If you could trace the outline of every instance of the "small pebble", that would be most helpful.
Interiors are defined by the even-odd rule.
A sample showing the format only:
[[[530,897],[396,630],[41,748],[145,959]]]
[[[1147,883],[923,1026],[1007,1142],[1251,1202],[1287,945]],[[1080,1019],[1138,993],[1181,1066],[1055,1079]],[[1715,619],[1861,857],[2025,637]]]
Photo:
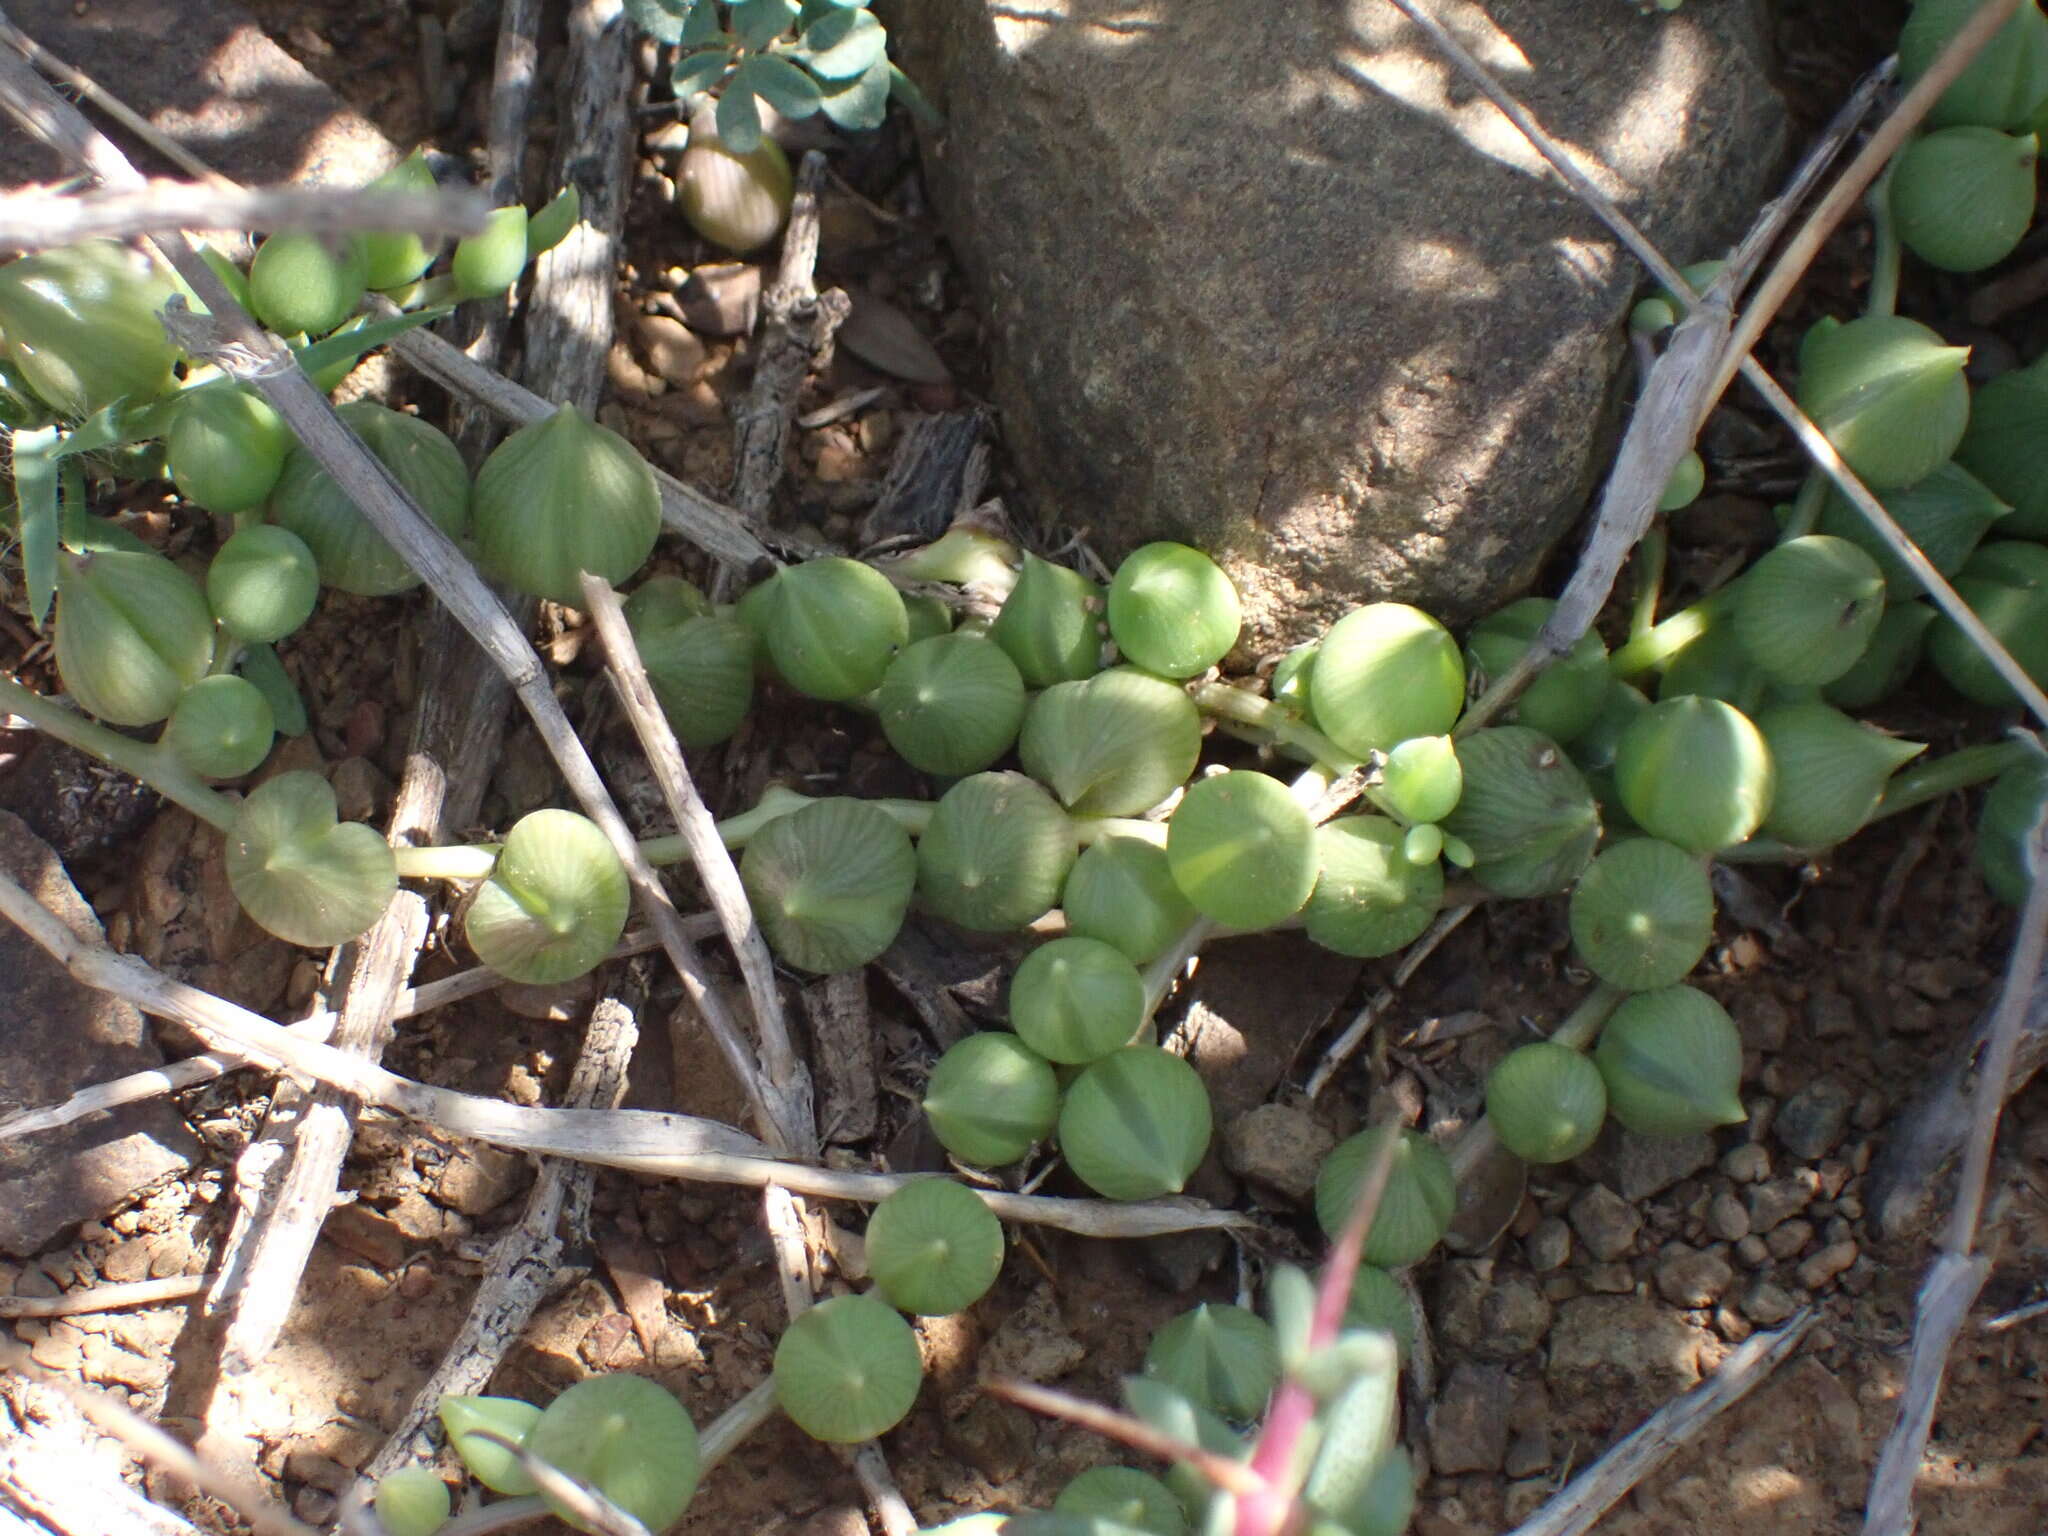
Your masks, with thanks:
[[[1767,1280],[1759,1280],[1746,1291],[1740,1302],[1742,1313],[1752,1322],[1758,1325],[1768,1327],[1781,1323],[1797,1310],[1798,1302],[1785,1288]]]
[[[1606,1294],[1626,1294],[1632,1291],[1635,1285],[1634,1277],[1628,1266],[1618,1263],[1606,1263],[1593,1266],[1584,1272],[1584,1283],[1589,1291]]]
[[[1763,1239],[1753,1234],[1738,1241],[1734,1249],[1736,1260],[1746,1268],[1757,1269],[1769,1262],[1770,1254],[1767,1246]]]
[[[1540,1274],[1560,1269],[1569,1261],[1572,1247],[1571,1230],[1565,1221],[1554,1216],[1542,1219],[1523,1241],[1525,1254],[1533,1270]]]
[[[1812,1224],[1802,1219],[1795,1219],[1786,1222],[1773,1230],[1765,1239],[1767,1247],[1773,1257],[1781,1261],[1789,1259],[1801,1252],[1814,1238],[1814,1229]]]
[[[1735,1147],[1722,1157],[1719,1164],[1721,1172],[1736,1182],[1746,1184],[1757,1183],[1769,1176],[1771,1164],[1768,1151],[1761,1145],[1751,1142]]]
[[[1850,1090],[1834,1078],[1820,1077],[1789,1097],[1780,1109],[1773,1128],[1777,1141],[1796,1157],[1808,1161],[1823,1157],[1834,1149],[1848,1129],[1853,1100]]]
[[[1706,1226],[1713,1236],[1721,1241],[1736,1242],[1749,1235],[1751,1228],[1750,1218],[1741,1200],[1731,1192],[1723,1191],[1713,1197],[1707,1211]]]
[[[1749,1337],[1753,1331],[1751,1323],[1738,1312],[1726,1305],[1716,1308],[1713,1319],[1716,1330],[1725,1339],[1732,1343],[1739,1343]]]
[[[1608,1261],[1619,1258],[1631,1249],[1641,1225],[1641,1218],[1636,1210],[1604,1185],[1596,1184],[1587,1188],[1572,1203],[1569,1211],[1571,1224],[1591,1255],[1597,1260]]]
[[[1859,1028],[1853,1005],[1843,993],[1830,990],[1820,990],[1809,997],[1806,1008],[1808,1024],[1818,1039],[1830,1039],[1854,1034]]]
[[[1798,1268],[1798,1279],[1809,1290],[1818,1290],[1850,1267],[1859,1255],[1859,1247],[1854,1241],[1845,1239],[1827,1245],[1809,1257]]]
[[[1660,1294],[1673,1305],[1688,1308],[1702,1308],[1714,1305],[1733,1282],[1733,1270],[1721,1254],[1713,1250],[1697,1250],[1675,1243],[1667,1246],[1660,1254],[1655,1273],[1655,1283]]]
[[[1798,1169],[1789,1175],[1752,1187],[1744,1198],[1752,1232],[1766,1233],[1807,1207],[1819,1195],[1819,1178],[1811,1169]]]

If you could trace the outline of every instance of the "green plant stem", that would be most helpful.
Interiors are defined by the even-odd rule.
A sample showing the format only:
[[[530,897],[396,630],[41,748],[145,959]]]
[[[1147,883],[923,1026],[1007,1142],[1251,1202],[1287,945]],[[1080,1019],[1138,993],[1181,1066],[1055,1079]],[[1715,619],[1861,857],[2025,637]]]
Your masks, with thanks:
[[[1732,583],[1663,620],[1646,632],[1635,637],[1610,654],[1609,663],[1612,675],[1624,681],[1660,666],[1707,632],[1716,618],[1722,615],[1732,603]]]
[[[1952,792],[1984,783],[2037,756],[2038,749],[2027,741],[2009,740],[1963,748],[1901,772],[1890,781],[1883,800],[1865,825],[1917,807]]]
[[[1196,706],[1206,714],[1250,726],[1268,735],[1273,741],[1299,751],[1336,778],[1358,766],[1361,760],[1272,700],[1231,685],[1213,681],[1195,684],[1188,691]]]
[[[135,740],[85,718],[8,677],[0,676],[0,708],[27,719],[46,734],[133,776],[194,815],[225,832],[231,828],[238,810],[235,802],[211,787],[159,745]]]
[[[500,849],[498,844],[476,844],[421,847],[398,847],[393,850],[398,876],[404,879],[426,879],[452,881],[488,879],[495,867]]]
[[[1633,640],[1651,633],[1656,625],[1656,611],[1661,598],[1667,562],[1668,535],[1662,518],[1654,522],[1636,548],[1636,590],[1631,613],[1630,636]]]
[[[1808,472],[1795,499],[1788,517],[1779,534],[1779,542],[1784,543],[1811,533],[1826,502],[1831,486],[1828,477],[1816,469]]]
[[[1892,315],[1896,309],[1902,264],[1902,247],[1889,201],[1889,186],[1897,159],[1896,154],[1866,193],[1866,206],[1871,218],[1873,243],[1872,273],[1866,300],[1866,315]]]

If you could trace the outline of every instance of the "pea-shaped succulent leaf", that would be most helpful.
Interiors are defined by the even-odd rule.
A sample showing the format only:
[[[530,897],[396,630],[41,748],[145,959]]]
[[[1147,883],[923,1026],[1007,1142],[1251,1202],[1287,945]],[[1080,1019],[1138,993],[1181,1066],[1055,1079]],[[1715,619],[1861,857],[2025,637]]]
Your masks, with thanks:
[[[1189,1529],[1187,1514],[1176,1495],[1160,1480],[1136,1469],[1118,1466],[1095,1466],[1081,1473],[1055,1498],[1052,1508],[1055,1513],[1106,1520],[1121,1528],[1148,1536],[1184,1536]]]
[[[765,136],[743,155],[728,147],[718,132],[715,107],[707,98],[691,115],[689,139],[679,170],[677,193],[679,206],[690,226],[703,238],[735,254],[746,254],[769,242],[781,229],[793,197],[793,175],[785,153],[774,140]]]
[[[1592,724],[1605,701],[1610,680],[1605,649],[1596,633],[1588,632],[1560,659],[1536,677],[1516,702],[1514,719],[1566,746]],[[1481,621],[1467,638],[1467,658],[1472,670],[1489,678],[1501,677],[1520,660],[1556,607],[1550,599],[1525,597]]]
[[[1715,907],[1709,877],[1699,858],[1665,841],[1636,837],[1616,844],[1598,855],[1573,890],[1569,910],[1570,929],[1579,954],[1600,979],[1627,990],[1650,990],[1676,984],[1700,962],[1712,938]]]
[[[1456,1206],[1455,1177],[1442,1150],[1417,1132],[1402,1130],[1388,1179],[1361,1255],[1367,1264],[1396,1269],[1424,1257],[1446,1232]],[[1327,1157],[1315,1182],[1314,1203],[1318,1221],[1333,1240],[1344,1228],[1385,1129],[1374,1128],[1359,1133],[1340,1143]]]
[[[1637,717],[1649,709],[1650,702],[1641,691],[1629,684],[1617,682],[1609,691],[1600,713],[1592,725],[1574,741],[1569,754],[1576,766],[1589,776],[1611,770],[1620,738]]]
[[[1407,829],[1403,836],[1401,846],[1402,856],[1410,865],[1423,866],[1435,863],[1445,851],[1446,842],[1440,827],[1433,824],[1419,824]]]
[[[852,1443],[877,1438],[909,1413],[920,1387],[922,1367],[915,1336],[903,1318],[878,1298],[866,1294],[839,1296],[817,1305],[793,1320],[777,1347],[772,1374],[779,1405],[798,1426],[816,1439],[836,1443]]]
[[[1182,688],[1130,668],[1117,668],[1082,681],[1055,684],[1039,694],[1025,711],[1018,747],[1024,769],[1051,789],[1077,815],[1132,816],[1148,810],[1188,780],[1200,755],[1200,711]]]
[[[683,745],[702,749],[726,740],[739,728],[752,702],[754,686],[754,640],[746,626],[733,616],[702,616],[671,623],[660,617],[637,621],[627,615],[652,689],[672,730]]]
[[[1824,698],[1839,708],[1854,711],[1865,710],[1886,699],[1902,687],[1920,661],[1929,628],[1938,615],[1928,602],[1892,602],[1887,608],[1861,659],[1847,672],[1823,689]]]
[[[142,404],[168,391],[178,351],[165,336],[159,313],[175,289],[160,269],[113,240],[94,240],[55,250],[34,253],[0,267],[0,330],[9,362],[42,400],[70,418],[83,418],[121,398]]]
[[[1026,552],[1016,581],[991,627],[990,636],[1008,654],[1029,687],[1045,688],[1057,683],[1085,679],[1100,670],[1105,630],[1103,590],[1078,572]]]
[[[1584,779],[1555,741],[1528,727],[1508,726],[1478,730],[1458,744],[1465,785],[1459,805],[1442,823],[1445,834],[1468,844],[1473,856],[1472,875],[1488,889],[1505,896],[1530,897],[1565,890],[1587,866],[1600,835],[1599,811]]]
[[[1444,734],[1456,720],[1464,703],[1465,668],[1455,641],[1438,621],[1416,608],[1396,603],[1375,603],[1349,612],[1325,635],[1311,673],[1310,692],[1319,728],[1340,746],[1361,756],[1413,737]]]
[[[953,611],[943,600],[928,594],[913,594],[905,593],[903,599],[908,620],[907,645],[914,645],[924,640],[951,633],[954,627]]]
[[[1145,1356],[1145,1374],[1164,1381],[1227,1420],[1249,1423],[1263,1412],[1279,1376],[1279,1358],[1271,1325],[1253,1312],[1238,1306],[1202,1304],[1168,1322],[1156,1332]]]
[[[459,240],[451,257],[450,270],[458,294],[464,299],[488,297],[504,293],[517,281],[528,260],[528,216],[523,206],[513,205],[494,210],[488,217],[483,233]]]
[[[1942,270],[1961,273],[1979,272],[2010,256],[2032,221],[2036,200],[2035,173],[2038,145],[2033,136],[2017,137],[1986,127],[1961,126],[1937,130],[1906,145],[1892,166],[1888,196],[1899,238],[1918,258]]]
[[[536,1486],[514,1453],[472,1432],[479,1429],[522,1446],[543,1411],[537,1406],[519,1399],[489,1396],[453,1395],[442,1398],[436,1410],[451,1445],[471,1475],[488,1490],[507,1495],[524,1495],[536,1492]]]
[[[1065,812],[1034,781],[1014,772],[984,772],[959,781],[940,799],[917,849],[917,888],[933,912],[961,926],[983,932],[1006,932],[1026,927],[1055,905],[1076,856],[1075,832]]]
[[[1241,626],[1240,601],[1230,580],[1208,555],[1183,544],[1163,540],[1140,547],[1121,563],[1108,590],[1107,613],[1111,633],[1123,655],[1138,665],[1166,677],[1192,678],[1220,660],[1236,642]]]
[[[197,585],[175,564],[158,554],[108,551],[84,555],[59,552],[57,577],[55,659],[64,686],[82,707],[112,726],[150,725],[168,716],[185,689],[206,675],[214,647],[213,618]]]
[[[875,703],[885,735],[900,756],[919,770],[941,776],[959,776],[983,770],[1003,755],[1015,740],[1026,711],[1025,687],[1016,667],[998,645],[981,635],[947,633],[908,646],[888,665]]]
[[[1977,390],[1966,433],[1955,460],[2013,508],[1999,526],[2000,535],[2048,536],[2048,476],[2039,473],[2043,455],[2048,452],[2048,357],[2001,375]]]
[[[257,250],[249,271],[250,292],[256,315],[269,329],[286,336],[302,333],[318,338],[334,330],[352,315],[363,298],[368,273],[365,247],[359,236],[333,237],[314,233],[289,231],[269,236]]]
[[[1217,922],[1242,929],[1268,928],[1300,911],[1314,887],[1318,871],[1315,827],[1307,812],[1282,783],[1268,775],[1247,771],[1232,771],[1201,780],[1189,788],[1168,824],[1167,857],[1176,883],[1197,911]]]
[[[1232,1459],[1244,1457],[1245,1447],[1237,1432],[1221,1418],[1166,1383],[1145,1375],[1124,1376],[1120,1389],[1127,1409],[1133,1416],[1174,1439],[1200,1446],[1203,1450]],[[1175,1465],[1167,1470],[1164,1480],[1182,1502],[1183,1508],[1196,1517],[1212,1505],[1213,1486],[1186,1465]]]
[[[402,287],[424,274],[434,259],[435,248],[420,236],[410,232],[374,232],[362,236],[365,286],[379,291]],[[436,189],[436,180],[422,153],[417,150],[369,183],[370,190],[430,193]]]
[[[296,534],[275,525],[257,524],[235,533],[220,547],[207,569],[206,594],[213,611],[230,634],[245,641],[270,644],[293,633],[308,620],[318,599],[319,581],[317,562],[310,548]]]
[[[857,561],[832,556],[789,567],[774,578],[765,613],[766,647],[777,671],[795,689],[814,698],[835,702],[861,697],[877,688],[891,663],[908,641],[908,617],[899,593],[878,571]]]
[[[1311,1520],[1307,1536],[1399,1536],[1409,1530],[1416,1500],[1416,1476],[1412,1460],[1404,1448],[1395,1444],[1378,1457],[1358,1494],[1339,1510],[1329,1510],[1311,1491],[1308,1500],[1313,1510],[1330,1513],[1330,1520]],[[1671,9],[1675,0],[1656,0],[1660,8]],[[1325,1455],[1336,1447],[1334,1441],[1325,1441]]]
[[[1518,1047],[1493,1068],[1486,1087],[1487,1118],[1504,1147],[1525,1161],[1538,1165],[1565,1162],[1583,1153],[1597,1138],[1606,1115],[1606,1090],[1598,1068],[1579,1052],[1545,1041]]]
[[[1997,494],[1958,463],[1950,461],[1916,484],[1888,492],[1879,499],[1893,518],[1941,574],[1952,575],[1962,566],[1987,531],[2011,510]],[[1836,490],[1824,506],[1817,525],[1819,533],[1845,538],[1867,552],[1883,571],[1889,597],[1895,601],[1921,595],[1922,584],[1872,530],[1867,520]]]
[[[1382,769],[1380,797],[1406,824],[1436,823],[1453,811],[1463,791],[1463,778],[1452,739],[1448,735],[1411,738],[1388,750]]]
[[[964,1037],[948,1049],[934,1067],[923,1098],[923,1108],[935,1135],[948,1152],[968,1164],[993,1168],[1011,1163],[1052,1132],[1059,1113],[1059,1088],[1050,1064],[1010,1032],[984,1032]]]
[[[1703,631],[1681,648],[1669,662],[1658,684],[1659,699],[1674,699],[1690,695],[1721,700],[1745,712],[1757,708],[1772,685],[1772,680],[1757,664],[1743,642],[1731,613],[1712,616]]]
[[[230,673],[203,678],[181,694],[164,729],[163,742],[182,763],[205,778],[235,779],[254,770],[267,757],[275,735],[274,715],[262,692],[249,681]]]
[[[1609,1109],[1624,1127],[1641,1135],[1671,1137],[1692,1135],[1747,1118],[1738,1095],[1742,1048],[1739,1034],[1727,1012],[1709,995],[1684,985],[1633,995],[1622,1003],[1603,1030],[1594,1058],[1606,1086]]]
[[[647,1378],[622,1373],[591,1377],[570,1387],[548,1405],[527,1435],[526,1447],[540,1459],[589,1486],[640,1521],[651,1532],[663,1532],[679,1518],[695,1493],[701,1460],[696,1428],[674,1395]],[[550,1498],[553,1513],[579,1530],[586,1529]]]
[[[1709,853],[1742,842],[1758,829],[1769,812],[1775,788],[1775,771],[1764,737],[1744,714],[1720,700],[1688,696],[1659,701],[1628,727],[1617,747],[1614,775],[1621,800],[1636,823],[1652,835],[1696,853]]]
[[[1441,904],[1444,881],[1440,866],[1433,861],[1415,862],[1407,857],[1406,836],[1394,823],[1378,816],[1352,816],[1336,819],[1317,829],[1316,842],[1320,874],[1304,913],[1309,938],[1323,947],[1360,958],[1375,958],[1405,947],[1426,929]]]
[[[1979,819],[1976,847],[1977,864],[1994,896],[2015,906],[2025,903],[2032,883],[2024,849],[2044,800],[2048,800],[2048,760],[2033,757],[2000,775],[1987,795]]]
[[[1367,1334],[1338,1339],[1314,1356],[1303,1371],[1312,1392],[1320,1388],[1317,1422],[1322,1432],[1318,1452],[1301,1492],[1304,1502],[1317,1509],[1341,1512],[1346,1521],[1337,1528],[1349,1531],[1348,1519],[1367,1496],[1378,1465],[1394,1449],[1400,1394],[1397,1353],[1386,1338]]]
[[[952,1179],[931,1178],[914,1181],[886,1197],[872,1212],[864,1237],[870,1274],[886,1299],[899,1310],[924,1315],[944,1315],[964,1311],[989,1290],[1001,1269],[1005,1247],[1000,1222],[977,1195]]]
[[[1891,775],[1926,748],[1924,744],[1901,740],[1869,727],[1826,704],[1818,702],[1780,706],[1761,713],[1756,720],[1776,766],[1777,789],[1762,832],[1795,847],[1819,849],[1840,843],[1856,832],[1877,808]]]
[[[1705,485],[1706,471],[1704,461],[1696,451],[1689,451],[1674,470],[1658,503],[1658,512],[1667,513],[1683,510],[1697,500]]]
[[[324,949],[358,937],[380,918],[396,888],[396,865],[390,848],[369,825],[338,822],[335,795],[325,780],[310,771],[280,773],[251,791],[239,808],[226,840],[225,863],[232,890],[253,921],[287,942]]]
[[[1143,1200],[1180,1192],[1207,1150],[1212,1127],[1210,1100],[1200,1077],[1185,1060],[1153,1046],[1129,1046],[1089,1065],[1068,1088],[1057,1122],[1061,1150],[1071,1170],[1090,1188],[1112,1200]]]
[[[520,983],[553,984],[587,974],[611,952],[622,934],[632,899],[626,872],[605,834],[588,818],[562,809],[541,809],[522,818],[509,832],[491,877],[477,891],[468,908],[463,929],[471,948],[486,966]]]
[[[528,219],[527,244],[529,256],[536,257],[555,247],[577,226],[582,216],[580,190],[572,183],[567,185]]]
[[[660,530],[660,495],[651,469],[624,438],[565,404],[552,415],[513,432],[491,454],[477,473],[473,504],[478,557],[489,572],[517,590],[576,608],[584,603],[579,574],[590,571],[615,584],[624,581],[648,559]]]
[[[1949,346],[1929,327],[1897,315],[1870,315],[1853,320],[1809,339],[1803,350],[1797,401],[1863,481],[1876,491],[1908,485],[1922,479],[1953,455],[1963,436],[1969,411],[1969,388],[1962,371],[1970,349]]]
[[[1405,1359],[1413,1348],[1415,1337],[1414,1309],[1406,1290],[1386,1269],[1362,1263],[1355,1273],[1343,1318],[1345,1330],[1364,1329],[1386,1332],[1394,1338],[1400,1358]]]
[[[740,860],[740,874],[754,912],[776,954],[787,963],[819,974],[862,967],[888,947],[900,929],[916,881],[917,859],[906,831],[883,810],[858,799],[834,798],[815,802],[771,822],[750,840]]]
[[[2013,16],[2001,27],[1957,80],[1939,97],[1926,122],[1934,127],[1968,124],[2015,129],[2027,121],[2048,95],[2048,22],[2033,0],[2025,0]],[[1917,0],[1902,30],[1898,46],[1902,81],[1909,85],[1926,73],[1948,42],[1978,8],[1974,0]]]
[[[259,397],[241,388],[200,389],[180,404],[166,439],[168,467],[182,497],[215,514],[234,515],[261,505],[277,482],[293,439],[279,415]]]
[[[415,1465],[400,1468],[378,1479],[372,1505],[385,1536],[431,1536],[449,1519],[452,1503],[448,1486],[438,1473],[425,1466]]]
[[[2011,585],[1996,578],[1973,575],[1968,567],[1953,581],[1953,587],[2023,670],[2038,682],[2048,677],[2048,589]],[[2014,691],[1958,626],[1944,616],[1937,619],[1928,633],[1928,655],[1948,683],[1969,699],[1989,707],[2009,707],[2019,701]]]
[[[1845,539],[1815,533],[1790,540],[1767,552],[1748,572],[1735,602],[1734,627],[1748,656],[1777,683],[1798,686],[1822,685],[1847,672],[1868,644],[1884,608],[1885,579],[1876,562],[1863,549]]]
[[[1144,1020],[1145,986],[1134,964],[1111,945],[1090,938],[1070,936],[1050,941],[1027,956],[1012,980],[1009,993],[1010,1023],[1027,1045],[1051,1061],[1067,1064],[1090,1063],[1126,1045]]]
[[[412,589],[420,579],[303,446],[294,444],[268,503],[269,520],[300,537],[314,554],[322,583],[359,596],[386,596]],[[460,453],[448,437],[430,424],[368,401],[355,401],[336,408],[343,421],[359,436],[437,526],[452,537],[461,534],[469,521],[470,479]]]
[[[1061,900],[1070,933],[1111,944],[1135,965],[1144,965],[1166,951],[1197,914],[1174,880],[1164,849],[1139,837],[1113,836],[1100,839],[1083,849],[1068,876]]]

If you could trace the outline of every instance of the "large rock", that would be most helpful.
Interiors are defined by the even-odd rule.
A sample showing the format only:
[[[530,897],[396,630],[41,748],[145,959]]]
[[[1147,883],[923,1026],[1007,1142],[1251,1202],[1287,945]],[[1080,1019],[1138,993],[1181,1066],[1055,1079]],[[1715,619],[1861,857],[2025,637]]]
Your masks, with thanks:
[[[1396,595],[1455,619],[1490,607],[1528,582],[1596,484],[1637,269],[1494,109],[1451,75],[1427,42],[1386,0],[1246,7],[1241,0],[1185,0],[1138,11],[1093,0],[902,5],[892,14],[906,67],[946,112],[927,159],[933,189],[976,286],[995,344],[995,395],[1035,512],[1089,529],[1112,558],[1147,537],[1179,537],[1221,554],[1245,594],[1254,647],[1314,632],[1357,600]],[[1620,4],[1506,0],[1480,7],[1439,1],[1437,9],[1561,140],[1612,168],[1605,185],[1678,262],[1722,252],[1773,184],[1787,132],[1784,107],[1764,77],[1766,22],[1760,0],[1728,0],[1653,19]]]

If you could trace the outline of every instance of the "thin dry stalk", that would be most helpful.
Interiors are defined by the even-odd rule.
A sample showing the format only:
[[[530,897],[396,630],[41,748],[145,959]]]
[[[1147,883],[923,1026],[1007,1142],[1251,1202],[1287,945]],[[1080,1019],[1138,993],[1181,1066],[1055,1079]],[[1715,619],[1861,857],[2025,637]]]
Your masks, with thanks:
[[[1427,931],[1406,950],[1391,982],[1379,990],[1357,1014],[1341,1035],[1327,1048],[1307,1082],[1306,1093],[1313,1100],[1321,1094],[1360,1046],[1364,1044],[1382,1016],[1415,973],[1453,931],[1478,908],[1468,905],[1451,908],[1438,916]]]
[[[47,250],[94,238],[121,238],[191,229],[297,230],[326,233],[404,229],[430,235],[470,236],[482,231],[488,209],[480,196],[466,189],[426,192],[286,186],[231,190],[179,182],[154,181],[135,191],[68,193],[37,189],[0,194],[0,250],[20,252]]]
[[[11,1536],[201,1536],[200,1529],[184,1518],[147,1501],[143,1494],[123,1480],[121,1459],[103,1455],[101,1437],[69,1400],[53,1389],[27,1382],[10,1382],[0,1394],[0,1530]]]
[[[138,140],[197,180],[221,186],[234,185],[212,170],[200,157],[160,130],[86,74],[48,51],[0,14],[0,41],[15,49],[43,73],[71,89],[134,134]]]
[[[206,1274],[189,1274],[130,1282],[83,1286],[56,1296],[0,1296],[0,1318],[51,1318],[101,1313],[185,1299],[205,1289],[214,1277]]]

